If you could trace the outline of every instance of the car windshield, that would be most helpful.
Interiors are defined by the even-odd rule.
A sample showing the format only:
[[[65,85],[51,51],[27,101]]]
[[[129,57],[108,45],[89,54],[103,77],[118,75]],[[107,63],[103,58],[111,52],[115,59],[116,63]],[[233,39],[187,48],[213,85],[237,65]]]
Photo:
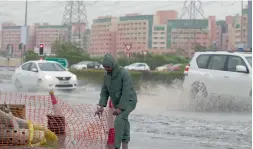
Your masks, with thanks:
[[[251,67],[252,67],[252,57],[246,57],[247,60]]]
[[[64,67],[57,63],[40,63],[38,64],[41,71],[66,71]]]

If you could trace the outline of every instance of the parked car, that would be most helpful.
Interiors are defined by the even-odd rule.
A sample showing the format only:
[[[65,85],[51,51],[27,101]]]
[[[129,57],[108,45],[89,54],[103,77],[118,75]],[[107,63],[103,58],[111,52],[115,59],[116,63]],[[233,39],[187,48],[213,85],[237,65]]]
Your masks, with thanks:
[[[103,65],[101,64],[99,68],[100,69],[104,69]]]
[[[72,68],[80,70],[85,69],[99,69],[101,66],[101,64],[97,62],[89,61],[84,61],[80,62],[76,64],[72,65]]]
[[[97,62],[88,62],[87,64],[87,68],[90,69],[99,69],[101,66],[101,64]]]
[[[90,61],[82,61],[78,63],[71,66],[72,68],[80,70],[85,69],[87,69],[87,63]]]
[[[77,64],[74,64],[69,67],[73,69],[74,69]]]
[[[236,97],[251,98],[252,90],[252,53],[231,52],[221,51],[219,52],[196,52],[190,62],[186,67],[184,73],[185,73],[185,77],[183,85],[184,90],[190,93],[191,99],[195,99],[196,95],[199,95],[203,97],[207,97],[210,95],[217,95],[222,96],[227,95]]]
[[[76,75],[68,71],[60,64],[56,62],[50,61],[39,60],[37,61],[29,61],[23,64],[15,70],[15,71],[12,77],[12,83],[17,89],[24,88],[34,88],[53,89],[65,89],[72,90],[77,88],[78,81]]]
[[[169,67],[173,66],[173,64],[166,64],[158,67],[156,67],[156,71],[168,71]]]
[[[170,66],[168,69],[168,71],[179,71],[181,69],[182,65],[183,64],[177,64]]]
[[[133,64],[123,67],[128,70],[132,70],[143,71],[150,71],[150,67],[145,63],[133,63]]]

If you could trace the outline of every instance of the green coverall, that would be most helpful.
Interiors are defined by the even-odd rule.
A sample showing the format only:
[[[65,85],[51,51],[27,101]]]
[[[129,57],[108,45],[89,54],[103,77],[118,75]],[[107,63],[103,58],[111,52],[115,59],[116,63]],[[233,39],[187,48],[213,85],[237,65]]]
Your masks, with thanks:
[[[118,66],[112,55],[108,54],[104,55],[103,64],[104,66],[112,67],[112,72],[107,72],[104,77],[104,80],[101,91],[99,105],[102,106],[106,107],[108,100],[109,96],[111,99],[115,109],[117,108],[121,109],[121,113],[120,114],[116,116],[114,123],[115,133],[115,148],[120,148],[122,142],[123,143],[128,143],[130,140],[130,125],[128,119],[129,114],[135,109],[137,101],[137,97],[136,92],[133,87],[133,84],[129,72],[123,68]]]

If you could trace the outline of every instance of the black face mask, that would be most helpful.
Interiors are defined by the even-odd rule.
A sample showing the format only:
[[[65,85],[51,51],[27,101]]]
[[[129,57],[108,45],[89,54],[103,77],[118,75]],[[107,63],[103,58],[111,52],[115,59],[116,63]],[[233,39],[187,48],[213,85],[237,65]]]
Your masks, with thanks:
[[[112,73],[112,68],[107,66],[103,66],[106,71],[110,73],[111,71]]]

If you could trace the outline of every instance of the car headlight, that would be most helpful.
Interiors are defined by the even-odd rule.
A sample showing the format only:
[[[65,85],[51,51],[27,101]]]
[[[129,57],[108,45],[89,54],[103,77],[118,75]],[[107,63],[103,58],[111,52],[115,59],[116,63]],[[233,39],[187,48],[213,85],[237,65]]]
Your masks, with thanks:
[[[48,75],[47,76],[46,74],[45,79],[49,80],[54,78],[53,77]]]
[[[72,78],[72,80],[77,80],[77,79],[76,75],[73,75]]]

